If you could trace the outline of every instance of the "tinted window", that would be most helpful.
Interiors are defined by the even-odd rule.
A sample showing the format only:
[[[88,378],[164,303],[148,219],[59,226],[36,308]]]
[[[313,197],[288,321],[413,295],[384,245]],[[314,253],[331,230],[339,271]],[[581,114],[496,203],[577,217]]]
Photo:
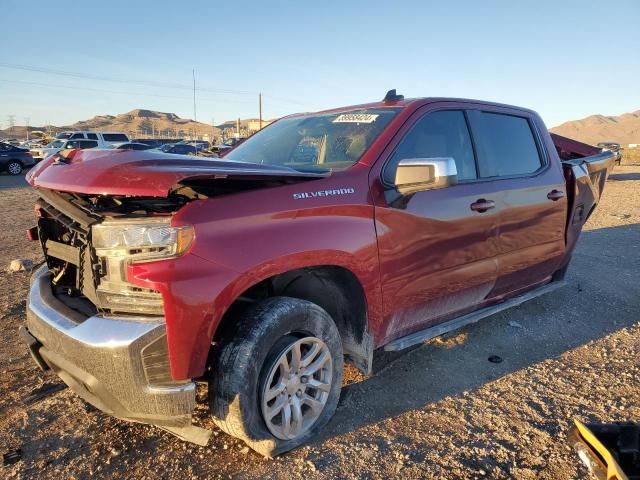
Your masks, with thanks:
[[[509,115],[475,111],[470,113],[476,142],[479,152],[480,177],[524,175],[532,173],[540,169],[542,163],[532,129],[529,120],[523,117]]]
[[[75,133],[70,137],[68,138],[72,139],[85,139],[84,134],[80,133]]]
[[[5,151],[12,150],[12,147],[9,145],[5,143],[0,143],[0,151]]]
[[[80,141],[78,140],[68,140],[64,146],[64,149],[71,149],[80,148]]]
[[[92,140],[97,140],[98,138],[96,134],[94,133],[89,133],[87,134],[87,138],[88,138]]]
[[[97,142],[95,141],[85,140],[87,141],[80,141],[80,148],[86,149],[87,148],[93,148],[97,147]]]
[[[440,111],[427,114],[418,121],[405,136],[395,150],[389,162],[385,168],[384,178],[387,183],[393,183],[398,162],[403,159],[414,158],[452,157],[455,161],[459,180],[471,180],[477,178],[475,160],[471,140],[463,111],[451,111]]]
[[[127,142],[129,141],[128,137],[124,134],[110,133],[104,133],[103,136],[104,140],[110,142]]]

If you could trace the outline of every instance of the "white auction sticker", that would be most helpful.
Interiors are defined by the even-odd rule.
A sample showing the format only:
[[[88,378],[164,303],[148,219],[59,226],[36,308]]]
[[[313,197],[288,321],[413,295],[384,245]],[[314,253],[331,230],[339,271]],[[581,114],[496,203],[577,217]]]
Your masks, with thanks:
[[[333,120],[333,123],[372,123],[376,120],[379,115],[377,114],[351,113],[353,114],[340,114],[337,118]]]

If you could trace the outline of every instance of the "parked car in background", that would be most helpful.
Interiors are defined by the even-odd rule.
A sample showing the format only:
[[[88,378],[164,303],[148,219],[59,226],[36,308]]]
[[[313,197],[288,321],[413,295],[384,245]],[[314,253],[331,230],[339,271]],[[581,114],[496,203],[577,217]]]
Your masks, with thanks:
[[[43,146],[44,144],[43,140],[39,138],[40,139],[33,139],[22,142],[19,145],[20,148],[29,149]]]
[[[214,145],[211,149],[212,152],[217,154],[221,156],[236,146],[240,144],[245,141],[247,137],[233,137],[226,140],[221,144]]]
[[[119,418],[155,424],[188,440],[204,446],[212,433],[191,423],[198,399],[195,382],[208,382],[208,403],[215,425],[267,457],[282,453],[314,438],[333,416],[341,393],[344,361],[371,375],[375,349],[398,350],[416,345],[561,287],[583,225],[599,202],[614,160],[611,151],[563,162],[541,118],[529,109],[475,100],[436,98],[405,99],[391,90],[383,101],[285,117],[260,130],[221,159],[188,158],[157,154],[151,169],[146,152],[68,152],[69,161],[54,165],[51,159],[33,168],[27,178],[39,197],[31,237],[40,241],[46,262],[33,275],[22,336],[37,364],[58,374],[78,394],[97,407]],[[564,294],[566,303],[579,300],[571,290]],[[306,146],[319,145],[314,156]]]
[[[184,144],[191,145],[196,147],[200,150],[206,150],[210,149],[211,145],[208,141],[202,140],[183,140],[176,143],[179,144]]]
[[[613,142],[601,142],[596,145],[605,150],[612,151],[615,155],[615,162],[618,166],[620,164],[622,159],[622,155],[624,150],[619,143]]]
[[[22,171],[25,168],[33,166],[35,162],[32,155],[29,151],[4,142],[0,142],[0,170],[5,171],[12,175],[19,175]]]
[[[144,143],[130,142],[125,143],[119,143],[113,144],[109,147],[115,149],[130,150],[149,150],[155,148],[152,146]]]
[[[176,154],[191,155],[196,155],[201,152],[205,150],[202,145],[198,144],[184,143],[177,143],[175,144],[170,144],[164,145],[156,150],[166,153]]]
[[[95,148],[99,146],[98,141],[96,140],[72,139],[67,140],[57,139],[43,147],[31,149],[30,151],[33,157],[36,162],[43,160],[52,155],[62,150],[71,149],[82,149]]]
[[[14,138],[10,138],[6,139],[3,139],[2,142],[18,147],[19,147],[21,142],[18,139]]]
[[[131,141],[127,134],[123,132],[102,132],[80,131],[70,131],[68,132],[63,132],[56,135],[56,139],[65,140],[77,140],[84,139],[97,141],[99,147],[105,147],[115,143],[122,143]]]

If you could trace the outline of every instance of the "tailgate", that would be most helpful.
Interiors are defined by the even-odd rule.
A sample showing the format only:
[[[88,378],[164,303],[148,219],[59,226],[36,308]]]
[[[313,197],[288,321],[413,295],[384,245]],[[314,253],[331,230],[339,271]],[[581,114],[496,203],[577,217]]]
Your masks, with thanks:
[[[569,213],[567,227],[566,240],[568,251],[572,250],[583,226],[599,201],[609,174],[614,166],[615,158],[614,152],[606,151],[592,156],[570,160],[563,160],[562,164],[567,187]]]

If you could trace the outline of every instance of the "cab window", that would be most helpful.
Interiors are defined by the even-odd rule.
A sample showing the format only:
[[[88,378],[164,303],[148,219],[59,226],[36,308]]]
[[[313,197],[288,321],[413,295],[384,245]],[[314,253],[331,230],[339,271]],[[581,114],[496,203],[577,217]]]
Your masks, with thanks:
[[[392,185],[398,163],[403,159],[449,157],[454,159],[456,165],[458,181],[473,180],[477,178],[477,171],[474,152],[464,112],[459,110],[444,110],[425,114],[410,130],[400,142],[393,153],[383,172],[383,179],[385,183]]]
[[[481,178],[502,177],[507,177],[532,174],[541,168],[544,164],[542,160],[530,121],[524,117],[506,114],[480,111],[470,111],[469,116],[478,152],[480,173]]]

